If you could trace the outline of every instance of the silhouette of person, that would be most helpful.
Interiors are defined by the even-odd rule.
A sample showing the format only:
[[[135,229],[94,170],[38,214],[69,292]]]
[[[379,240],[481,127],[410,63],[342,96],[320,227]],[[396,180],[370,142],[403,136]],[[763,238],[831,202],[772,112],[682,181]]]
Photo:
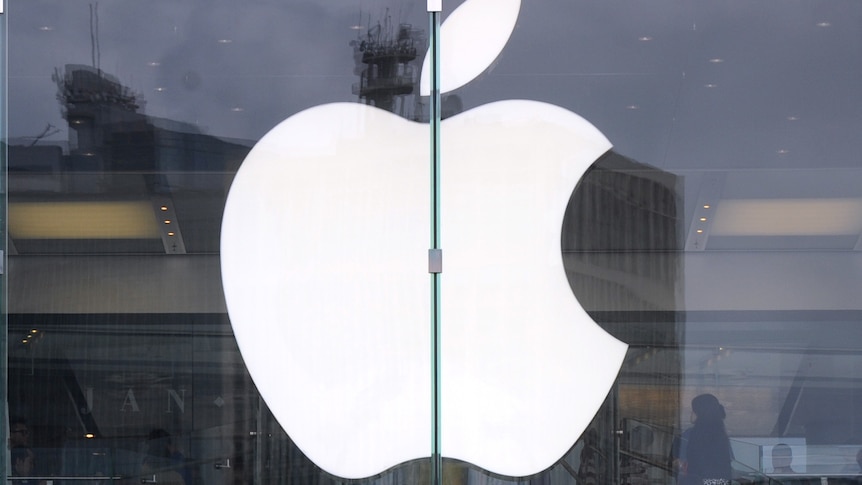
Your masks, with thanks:
[[[791,466],[793,458],[792,449],[787,444],[779,443],[774,446],[772,450],[772,459],[773,473],[780,474],[793,474],[797,473]]]
[[[18,447],[30,447],[30,432],[26,419],[19,417],[12,417],[10,420],[10,432],[9,445],[10,449]]]
[[[799,472],[792,468],[793,454],[790,446],[783,443],[774,445],[771,453],[773,470],[773,474],[778,475],[785,475],[798,474]],[[815,478],[803,476],[798,477],[778,477],[776,483],[781,483],[789,485],[819,485],[821,482],[819,477]],[[842,478],[835,477],[828,480],[830,484],[852,483],[855,484],[855,481],[848,482]]]
[[[10,450],[11,477],[29,477],[33,476],[36,463],[35,454],[28,446],[15,446]],[[32,485],[36,484],[41,485],[44,483],[36,480],[22,479],[19,478],[11,482],[17,485]]]
[[[729,485],[731,481],[731,463],[732,455],[729,439],[724,426],[725,410],[713,394],[701,394],[693,399],[691,405],[693,426],[684,432],[677,452],[677,459],[680,463],[679,484],[684,485]]]

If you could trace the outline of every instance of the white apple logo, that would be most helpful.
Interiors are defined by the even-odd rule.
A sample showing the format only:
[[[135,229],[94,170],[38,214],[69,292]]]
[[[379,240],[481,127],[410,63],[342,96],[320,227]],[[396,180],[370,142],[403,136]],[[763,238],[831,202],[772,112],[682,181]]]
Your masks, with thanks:
[[[274,415],[301,450],[322,469],[344,478],[366,478],[409,460],[430,456],[430,281],[427,271],[429,227],[428,127],[363,104],[337,103],[314,107],[288,118],[265,135],[247,156],[231,187],[224,213],[221,241],[222,278],[230,319],[247,368]],[[524,476],[547,469],[571,447],[590,422],[616,378],[627,347],[597,326],[580,306],[567,283],[560,251],[560,228],[570,193],[589,166],[612,146],[592,124],[564,109],[537,101],[508,100],[475,108],[442,122],[442,244],[445,264],[442,276],[442,455],[469,462],[501,475]],[[470,42],[485,21],[488,32],[503,30],[502,42],[489,60],[470,52],[487,66],[502,49],[515,23],[499,20],[518,17],[519,0],[469,0],[450,15],[441,32],[442,79],[446,79],[456,51],[445,47]]]

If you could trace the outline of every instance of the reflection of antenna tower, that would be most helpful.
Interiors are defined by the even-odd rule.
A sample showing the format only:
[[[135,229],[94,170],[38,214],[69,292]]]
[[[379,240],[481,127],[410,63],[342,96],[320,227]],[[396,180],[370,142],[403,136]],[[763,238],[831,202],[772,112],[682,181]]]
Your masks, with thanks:
[[[417,47],[423,46],[424,31],[413,29],[411,24],[400,24],[395,34],[387,14],[383,26],[379,23],[372,28],[367,28],[367,34],[350,43],[354,48],[354,55],[357,65],[357,72],[360,76],[360,82],[353,85],[353,92],[365,103],[406,117],[410,116],[406,97],[414,94],[416,82],[413,66],[409,64],[417,58]]]

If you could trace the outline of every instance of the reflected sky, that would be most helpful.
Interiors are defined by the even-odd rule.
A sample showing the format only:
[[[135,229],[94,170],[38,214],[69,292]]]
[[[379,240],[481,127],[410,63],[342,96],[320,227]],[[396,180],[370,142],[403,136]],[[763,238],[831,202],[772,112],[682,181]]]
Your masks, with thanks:
[[[456,91],[467,109],[495,100],[517,98],[541,100],[564,106],[587,118],[607,135],[619,153],[663,169],[858,167],[862,124],[862,58],[859,54],[862,25],[862,3],[846,1],[791,3],[780,1],[692,2],[553,1],[523,3],[518,26],[503,54],[485,76]],[[103,2],[92,6],[99,19],[91,40],[91,3],[82,1],[11,1],[7,9],[10,35],[10,138],[35,137],[50,123],[61,130],[50,139],[67,140],[65,122],[61,119],[51,74],[66,64],[97,64],[145,97],[147,115],[197,124],[205,134],[254,141],[283,119],[303,109],[332,101],[359,101],[350,88],[357,80],[351,42],[369,25],[387,20],[427,28],[423,2],[254,1],[238,4],[222,0],[203,2]],[[456,7],[455,1],[444,6],[449,12]]]

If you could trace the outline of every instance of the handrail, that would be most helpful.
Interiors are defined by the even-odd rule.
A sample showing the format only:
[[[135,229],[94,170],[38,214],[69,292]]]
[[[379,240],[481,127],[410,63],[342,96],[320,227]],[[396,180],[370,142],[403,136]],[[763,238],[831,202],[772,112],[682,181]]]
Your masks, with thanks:
[[[68,481],[103,480],[122,480],[129,477],[115,476],[21,476],[19,477],[7,477],[7,481],[39,481],[62,480]]]

